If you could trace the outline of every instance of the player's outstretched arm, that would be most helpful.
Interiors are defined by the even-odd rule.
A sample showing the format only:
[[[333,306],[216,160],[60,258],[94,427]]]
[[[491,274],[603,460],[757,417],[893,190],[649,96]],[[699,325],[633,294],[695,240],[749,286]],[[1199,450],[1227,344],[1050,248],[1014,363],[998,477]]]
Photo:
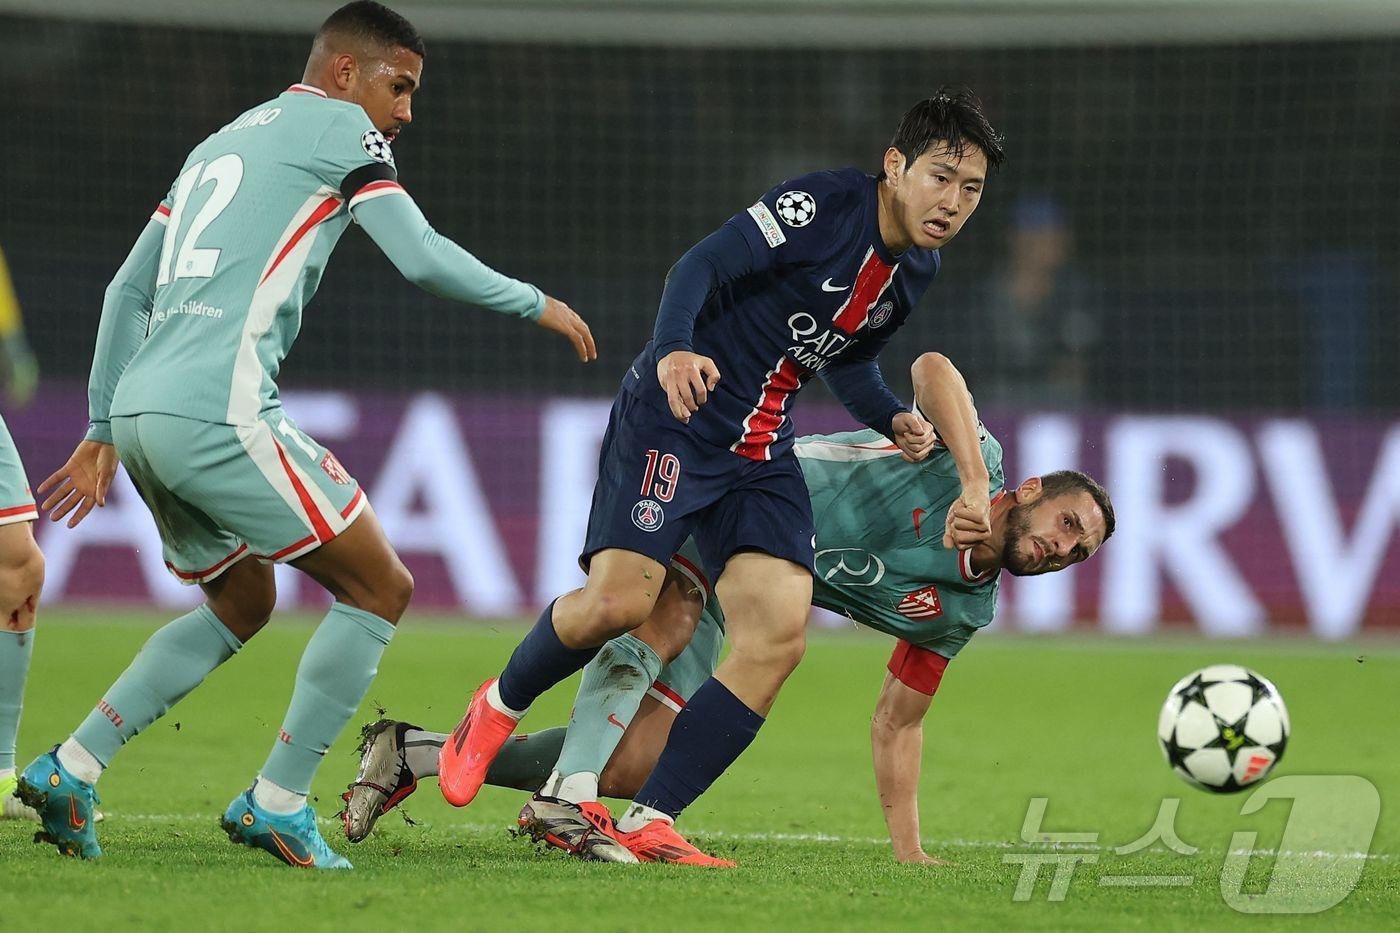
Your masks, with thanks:
[[[354,217],[406,279],[432,294],[531,320],[568,338],[583,363],[597,358],[596,347],[588,325],[566,303],[547,296],[536,287],[501,274],[432,228],[412,198],[402,193],[396,196],[375,198],[353,207]]]
[[[88,386],[90,427],[86,439],[110,445],[112,441],[109,417],[111,403],[118,380],[145,339],[153,304],[157,274],[166,227],[163,222],[152,219],[147,224],[108,286],[105,293]]]
[[[819,372],[823,381],[854,418],[894,441],[899,446],[905,461],[917,462],[925,458],[931,450],[936,438],[924,419],[908,411],[904,404],[888,389],[875,357],[879,346],[863,348],[860,355],[839,359]]]
[[[887,673],[871,722],[871,741],[877,790],[896,859],[904,863],[949,864],[924,853],[921,843],[917,794],[920,775],[923,735],[923,720],[933,697],[909,687],[892,674]]]
[[[158,268],[165,233],[164,212],[160,211],[149,221],[106,290],[89,381],[89,431],[67,462],[39,485],[36,493],[47,496],[41,504],[55,523],[71,513],[67,527],[75,527],[96,506],[105,506],[105,496],[119,464],[110,429],[110,406],[118,380],[144,340],[152,309]]]
[[[917,407],[933,427],[953,458],[961,483],[961,494],[950,509],[945,524],[944,546],[966,549],[990,538],[989,474],[982,456],[978,418],[970,392],[962,375],[948,358],[941,353],[927,352],[917,358],[911,369]]]

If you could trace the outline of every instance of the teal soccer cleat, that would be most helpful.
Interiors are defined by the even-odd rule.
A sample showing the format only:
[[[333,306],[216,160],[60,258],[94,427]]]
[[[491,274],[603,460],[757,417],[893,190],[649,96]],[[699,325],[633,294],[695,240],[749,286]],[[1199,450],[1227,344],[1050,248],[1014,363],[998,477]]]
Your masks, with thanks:
[[[308,805],[293,814],[277,814],[268,812],[257,805],[250,787],[231,802],[221,822],[221,826],[233,842],[265,850],[289,866],[303,868],[332,869],[348,869],[353,867],[349,861],[330,848],[317,828],[314,810]]]
[[[35,842],[54,844],[63,855],[88,859],[101,857],[102,851],[97,841],[95,830],[97,796],[93,786],[73,776],[58,762],[56,745],[53,750],[42,755],[30,764],[20,776],[15,794],[21,802],[38,812],[43,829],[35,834]]]

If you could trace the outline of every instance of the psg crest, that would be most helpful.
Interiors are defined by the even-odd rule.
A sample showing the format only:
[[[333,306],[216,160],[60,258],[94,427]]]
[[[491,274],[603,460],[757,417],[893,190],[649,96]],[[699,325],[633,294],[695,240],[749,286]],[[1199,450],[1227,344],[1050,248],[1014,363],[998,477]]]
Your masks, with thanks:
[[[392,165],[394,160],[390,144],[378,130],[372,129],[362,134],[362,146],[365,152],[373,159],[380,162]]]
[[[810,223],[816,214],[816,204],[814,199],[808,192],[793,190],[781,194],[775,201],[776,211],[780,219],[786,224],[792,227],[803,227]]]
[[[894,304],[892,301],[886,301],[879,304],[871,313],[869,319],[869,327],[874,328],[882,326],[889,318],[893,310]]]
[[[632,520],[639,529],[646,532],[653,532],[660,528],[664,521],[664,513],[660,504],[651,499],[641,499],[635,505],[632,511]]]

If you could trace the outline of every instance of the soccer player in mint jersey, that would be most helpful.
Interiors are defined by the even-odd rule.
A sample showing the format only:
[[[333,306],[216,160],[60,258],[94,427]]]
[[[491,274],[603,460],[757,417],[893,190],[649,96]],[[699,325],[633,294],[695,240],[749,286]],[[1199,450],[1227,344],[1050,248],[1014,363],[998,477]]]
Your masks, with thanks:
[[[332,454],[301,431],[281,406],[275,380],[331,251],[350,222],[357,222],[410,281],[438,295],[534,321],[569,338],[585,362],[596,355],[589,329],[571,309],[533,286],[499,274],[432,229],[397,179],[391,144],[411,118],[411,98],[421,82],[424,48],[411,23],[377,3],[356,1],[331,14],[318,32],[301,82],[236,116],[194,149],[106,293],[90,384],[90,431],[67,464],[43,484],[52,518],[74,525],[103,500],[119,457],[156,520],[169,569],[184,582],[201,585],[208,601],[156,633],[69,739],[30,765],[20,780],[20,795],[42,813],[45,830],[62,852],[90,857],[101,854],[90,820],[97,778],[123,744],[196,686],[266,624],[276,600],[272,561],[290,562],[328,589],[336,601],[304,650],[287,716],[253,785],[229,804],[223,823],[232,840],[264,849],[291,866],[350,867],[322,840],[306,798],[321,758],[361,701],[414,587],[357,484]]]
[[[589,574],[585,585],[551,603],[499,675],[478,687],[452,740],[442,748],[440,785],[448,802],[463,806],[475,796],[496,753],[536,697],[586,664],[608,640],[641,626],[655,607],[667,563],[693,532],[707,572],[727,601],[733,650],[711,680],[694,695],[639,801],[647,806],[624,819],[654,828],[673,847],[689,846],[667,822],[724,770],[751,741],[804,648],[806,609],[812,598],[813,532],[811,505],[793,449],[788,405],[804,383],[819,375],[855,417],[916,461],[928,454],[934,438],[924,419],[905,408],[883,382],[876,356],[920,300],[940,266],[939,249],[953,239],[979,203],[988,171],[1003,159],[1000,141],[971,93],[950,89],[917,104],[904,116],[877,177],[852,169],[813,173],[780,184],[688,251],[669,271],[652,338],[625,374],[605,432],[583,556]]]
[[[799,438],[794,446],[809,487],[817,532],[814,603],[898,639],[875,711],[871,734],[877,783],[896,856],[902,861],[934,861],[920,846],[917,798],[923,719],[950,659],[994,616],[1000,568],[1019,575],[1058,571],[1090,557],[1114,529],[1113,507],[1102,487],[1083,474],[1062,470],[1003,491],[1002,448],[980,425],[964,382],[948,359],[926,353],[913,366],[916,401],[940,439],[930,457],[917,464],[905,463],[894,445],[873,431]],[[585,858],[610,861],[665,860],[705,864],[721,862],[656,843],[646,833],[618,834],[597,795],[631,797],[650,773],[679,711],[716,669],[724,633],[724,611],[697,570],[698,550],[688,541],[674,562],[657,610],[700,621],[688,646],[669,633],[685,625],[646,626],[612,641],[586,667],[568,727],[518,737],[503,748],[487,777],[490,783],[537,791],[520,815],[520,823],[539,839]],[[437,772],[437,749],[449,737],[385,720],[367,730],[359,776],[347,796],[346,829],[353,842],[363,838],[379,816],[412,792],[419,778]],[[572,792],[577,783],[591,783],[587,796]],[[583,773],[591,782],[569,781]]]

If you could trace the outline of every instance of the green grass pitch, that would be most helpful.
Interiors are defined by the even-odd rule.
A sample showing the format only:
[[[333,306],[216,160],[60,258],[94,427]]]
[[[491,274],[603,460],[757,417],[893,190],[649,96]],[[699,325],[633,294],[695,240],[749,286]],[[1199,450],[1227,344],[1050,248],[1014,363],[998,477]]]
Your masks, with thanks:
[[[922,814],[926,850],[955,862],[948,868],[897,866],[887,845],[871,772],[867,725],[890,643],[847,632],[818,633],[755,746],[681,821],[693,839],[742,863],[735,871],[589,865],[536,850],[506,834],[523,795],[490,787],[465,811],[445,806],[430,780],[403,806],[413,824],[392,813],[369,840],[352,848],[329,822],[325,831],[358,868],[348,873],[299,873],[227,841],[215,824],[225,805],[250,780],[273,740],[310,627],[304,619],[280,619],[125,751],[99,787],[108,820],[98,828],[107,856],[99,863],[73,862],[31,842],[32,823],[0,822],[0,927],[7,929],[283,930],[598,929],[1064,928],[1210,929],[1278,922],[1370,931],[1400,926],[1400,759],[1396,713],[1400,692],[1400,649],[1393,643],[1337,645],[983,637],[952,664],[926,724]],[[1383,813],[1357,887],[1341,904],[1317,916],[1257,917],[1233,912],[1221,898],[1220,871],[1235,830],[1256,830],[1260,849],[1277,845],[1289,804],[1276,800],[1254,816],[1239,815],[1246,795],[1216,796],[1187,787],[1168,771],[1153,738],[1157,709],[1176,677],[1218,660],[1244,663],[1275,679],[1290,707],[1294,734],[1277,774],[1357,774],[1379,788]],[[474,685],[500,667],[523,628],[420,616],[410,618],[388,652],[363,711],[329,754],[314,790],[323,820],[339,810],[338,795],[353,775],[355,726],[375,716],[375,706],[430,727],[450,729]],[[67,734],[162,619],[161,614],[92,612],[48,612],[41,618],[20,738],[21,763]],[[1050,850],[1019,841],[1032,797],[1050,798],[1041,831],[1098,833],[1098,841],[1060,850],[1097,858],[1077,868],[1063,900],[1048,900],[1053,868],[1043,869],[1029,901],[1013,899],[1022,868],[1005,857]],[[1201,853],[1189,858],[1159,847],[1120,857],[1110,847],[1137,840],[1151,826],[1163,797],[1181,798],[1176,830]],[[537,728],[561,723],[572,700],[573,683],[541,701],[525,724]],[[1178,887],[1126,887],[1105,877],[1170,875],[1188,879]],[[1274,859],[1256,855],[1245,878],[1245,891],[1265,891]]]

